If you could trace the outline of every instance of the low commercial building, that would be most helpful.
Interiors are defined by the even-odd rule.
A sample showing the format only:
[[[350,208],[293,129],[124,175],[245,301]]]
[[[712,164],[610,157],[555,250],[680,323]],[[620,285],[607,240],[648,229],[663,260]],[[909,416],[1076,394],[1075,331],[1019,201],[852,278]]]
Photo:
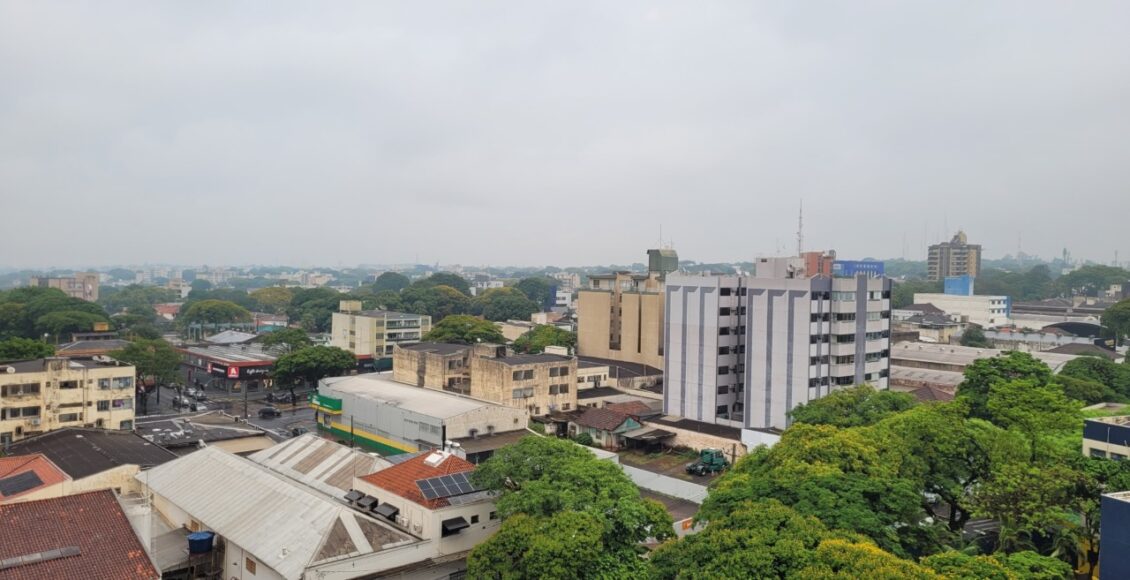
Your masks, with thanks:
[[[266,348],[259,344],[191,346],[176,348],[182,354],[182,365],[185,369],[189,384],[223,391],[230,393],[255,392],[266,389],[273,385],[272,374],[274,364],[282,351],[276,347]]]
[[[66,428],[23,440],[10,445],[5,452],[8,456],[32,458],[42,456],[48,460],[65,475],[63,479],[30,491],[20,499],[27,500],[65,496],[92,491],[110,489],[125,493],[138,491],[133,475],[175,459],[176,455],[130,431],[117,431]]]
[[[133,429],[135,394],[135,368],[109,359],[74,359],[52,357],[0,364],[0,447],[27,437],[66,427],[87,427],[128,430]]]
[[[892,330],[917,332],[920,340],[924,342],[943,343],[950,343],[951,339],[960,335],[962,328],[962,324],[948,315],[944,314],[917,314],[900,319],[893,324]]]
[[[491,358],[479,356],[471,357],[471,394],[476,397],[525,411],[534,416],[577,409],[577,360],[573,357],[549,354],[522,354]]]
[[[311,399],[319,428],[342,440],[372,449],[384,455],[393,455],[443,447],[447,440],[479,437],[526,429],[528,415],[525,411],[479,399],[396,383],[388,374],[366,374],[356,376],[328,378],[319,382],[318,391]]]
[[[102,490],[71,496],[18,503],[0,508],[0,577],[24,580],[42,579],[47,580],[75,579],[160,580],[161,573],[140,540],[118,499],[112,491]]]
[[[956,318],[963,323],[973,323],[985,328],[992,328],[1011,324],[1010,297],[1001,295],[972,295],[929,293],[915,293],[914,298],[914,304],[920,304],[929,303],[940,309],[948,315]]]
[[[420,342],[423,336],[431,330],[431,316],[382,310],[363,310],[360,301],[342,300],[338,312],[332,315],[331,345],[347,350],[357,355],[371,356],[378,362],[377,370],[386,370],[391,367],[391,359],[396,344],[404,345]]]
[[[99,294],[100,275],[96,272],[79,272],[71,276],[59,277],[32,277],[29,283],[31,287],[54,288],[63,291],[67,296],[93,302],[98,301]]]
[[[1085,420],[1084,425],[1082,452],[1084,456],[1119,460],[1126,460],[1130,455],[1130,416],[1112,416]]]
[[[167,522],[171,527],[167,534],[183,536],[186,532],[209,531],[215,534],[216,549],[224,553],[221,578],[260,578],[294,580],[305,578],[350,578],[369,577],[426,559],[434,552],[434,547],[408,532],[348,505],[343,501],[310,488],[254,462],[210,446],[153,469],[137,479],[150,499],[149,521]],[[161,571],[167,574],[183,567],[182,563],[173,562]]]
[[[90,358],[96,356],[105,356],[116,350],[124,349],[132,343],[127,340],[121,339],[116,332],[94,332],[90,333],[72,333],[71,342],[58,345],[55,349],[56,356],[71,358]]]
[[[452,452],[437,450],[409,458],[388,468],[359,477],[354,482],[355,496],[362,495],[356,501],[363,501],[365,497],[372,498],[375,512],[432,544],[437,557],[463,555],[498,531],[501,521],[496,511],[493,492],[476,489],[468,477],[476,467]]]

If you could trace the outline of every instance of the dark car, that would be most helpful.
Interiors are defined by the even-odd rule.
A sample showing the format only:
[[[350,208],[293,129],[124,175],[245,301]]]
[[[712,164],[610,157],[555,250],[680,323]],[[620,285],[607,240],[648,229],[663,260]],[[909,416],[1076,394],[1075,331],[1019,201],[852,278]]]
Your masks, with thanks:
[[[281,416],[281,411],[275,407],[271,406],[267,406],[259,409],[258,414],[259,418],[264,419],[279,417]]]

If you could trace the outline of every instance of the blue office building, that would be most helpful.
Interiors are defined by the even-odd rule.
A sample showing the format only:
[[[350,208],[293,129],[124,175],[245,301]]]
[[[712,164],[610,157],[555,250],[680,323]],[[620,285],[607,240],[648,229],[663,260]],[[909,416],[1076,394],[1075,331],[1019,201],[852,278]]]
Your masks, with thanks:
[[[836,260],[832,266],[832,273],[834,277],[853,278],[860,274],[863,274],[869,277],[878,277],[883,276],[885,271],[884,262],[871,260],[854,261],[850,260]]]
[[[1123,491],[1118,493],[1104,494],[1101,499],[1101,525],[1100,529],[1101,545],[1099,561],[1099,574],[1101,580],[1130,578],[1130,492]]]

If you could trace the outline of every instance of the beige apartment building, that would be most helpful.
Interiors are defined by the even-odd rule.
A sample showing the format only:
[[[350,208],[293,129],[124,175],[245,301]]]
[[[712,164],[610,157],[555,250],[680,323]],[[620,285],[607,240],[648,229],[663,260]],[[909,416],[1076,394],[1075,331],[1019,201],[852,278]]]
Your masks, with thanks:
[[[134,418],[135,367],[107,359],[100,361],[55,357],[0,364],[0,445],[64,427],[89,427],[114,430],[132,430]]]
[[[98,272],[87,272],[85,273],[77,273],[68,277],[32,277],[29,283],[31,287],[52,288],[59,289],[71,297],[93,302],[99,298],[99,284],[100,278]]]
[[[578,291],[577,306],[578,331],[577,354],[583,356],[645,365],[659,369],[663,368],[664,282],[666,275],[678,269],[678,257],[673,249],[649,250],[649,270],[647,274],[634,274],[626,272],[589,276],[588,287]]]
[[[982,246],[978,244],[968,244],[967,237],[963,231],[958,231],[951,241],[929,246],[928,257],[928,279],[932,281],[940,281],[948,277],[968,275],[975,278],[980,273],[982,250]]]
[[[420,343],[411,345],[397,345],[393,359],[393,380],[400,383],[436,390],[441,390],[528,411],[531,415],[542,415],[555,411],[569,411],[577,408],[577,361],[574,357],[550,354],[514,355],[504,346],[489,344],[466,345],[439,343]]]
[[[343,300],[340,304],[339,313],[333,313],[330,345],[347,350],[357,355],[370,355],[377,359],[392,357],[396,344],[411,344],[420,342],[423,336],[431,330],[431,316],[380,310],[362,310],[361,301]]]

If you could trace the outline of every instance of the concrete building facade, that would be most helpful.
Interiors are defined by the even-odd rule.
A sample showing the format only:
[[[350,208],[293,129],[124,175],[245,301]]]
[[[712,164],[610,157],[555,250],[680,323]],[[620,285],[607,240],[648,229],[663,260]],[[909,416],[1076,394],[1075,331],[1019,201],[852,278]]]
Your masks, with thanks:
[[[966,234],[961,230],[950,241],[932,245],[928,249],[928,279],[932,281],[941,281],[948,277],[967,275],[974,278],[979,274],[981,267],[982,246],[977,244],[968,244]]]
[[[1009,297],[1001,295],[972,295],[925,293],[915,293],[914,298],[914,304],[931,304],[940,309],[948,315],[958,318],[961,322],[976,324],[984,328],[991,328],[1011,324],[1011,302]]]
[[[59,289],[71,297],[93,302],[98,300],[99,294],[100,275],[96,272],[88,272],[84,273],[77,273],[68,277],[31,277],[29,285],[35,287]]]
[[[360,301],[342,300],[337,313],[333,313],[330,345],[348,350],[356,355],[368,355],[378,359],[390,358],[393,354],[394,346],[398,344],[412,344],[421,341],[423,336],[431,330],[431,316],[380,310],[362,310]]]
[[[135,390],[135,367],[107,359],[103,362],[55,357],[0,364],[0,446],[31,436],[66,427],[89,427],[114,430],[133,430]]]
[[[664,299],[663,288],[665,276],[678,268],[678,258],[673,249],[649,250],[649,272],[645,274],[634,274],[626,272],[589,276],[588,286],[578,291],[576,301],[578,325],[577,353],[582,356],[601,358],[662,368],[663,360]]]
[[[747,429],[788,427],[787,413],[798,405],[824,396],[837,389],[866,382],[882,390],[888,388],[890,337],[890,279],[861,276],[853,279],[804,276],[803,262],[797,259],[777,259],[765,266],[758,264],[759,276],[672,275],[667,279],[664,414]]]
[[[470,360],[471,394],[475,397],[518,409],[522,409],[534,416],[547,414],[556,411],[568,411],[577,409],[577,358],[550,354],[525,354],[498,357],[473,356]]]

